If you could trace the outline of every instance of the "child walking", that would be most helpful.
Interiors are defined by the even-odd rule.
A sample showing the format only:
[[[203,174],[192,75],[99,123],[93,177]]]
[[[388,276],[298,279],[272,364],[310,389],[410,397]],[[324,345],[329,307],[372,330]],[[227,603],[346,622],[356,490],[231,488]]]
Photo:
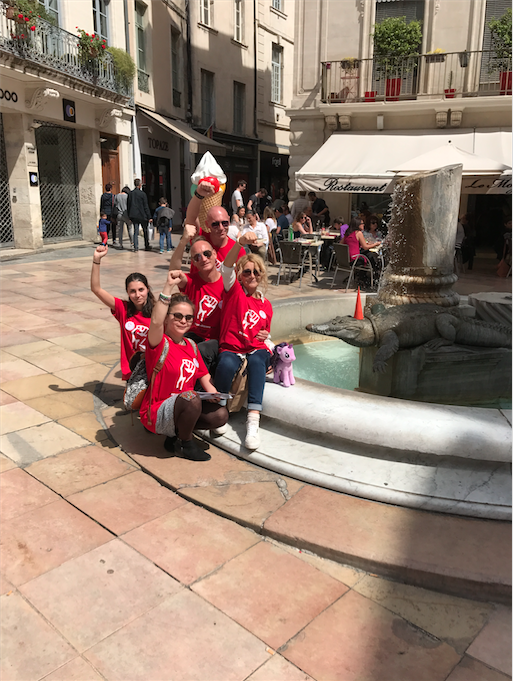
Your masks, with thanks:
[[[99,222],[98,231],[103,245],[107,245],[108,235],[108,231],[109,221],[106,214],[102,212]]]
[[[159,201],[159,206],[156,210],[153,217],[153,223],[158,229],[160,237],[160,253],[164,253],[164,245],[167,245],[167,252],[173,251],[172,240],[172,235],[171,231],[172,225],[172,220],[174,215],[174,211],[168,207],[167,198],[163,197]]]

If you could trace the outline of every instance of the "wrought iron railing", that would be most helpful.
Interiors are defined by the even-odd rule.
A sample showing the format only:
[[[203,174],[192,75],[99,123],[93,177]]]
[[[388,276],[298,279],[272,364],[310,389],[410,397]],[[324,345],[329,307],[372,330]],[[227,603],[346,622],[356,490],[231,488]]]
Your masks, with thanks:
[[[512,86],[511,75],[512,67],[511,58],[499,61],[495,57],[493,51],[482,51],[468,52],[455,53],[437,53],[406,57],[393,57],[384,60],[372,59],[349,59],[322,63],[322,83],[321,98],[323,102],[330,103],[373,101],[393,101],[413,99],[447,98],[504,95],[511,95]]]
[[[20,23],[14,18],[8,18],[6,14],[6,6],[0,3],[0,51],[7,52],[27,61],[48,67],[94,85],[127,97],[131,97],[131,90],[121,79],[117,78],[112,56],[109,52],[104,52],[100,58],[84,58],[78,43],[78,37],[42,19],[38,18],[33,31],[24,23]]]
[[[143,92],[148,93],[150,92],[149,82],[150,78],[149,74],[138,68],[137,75],[138,85],[138,89]]]

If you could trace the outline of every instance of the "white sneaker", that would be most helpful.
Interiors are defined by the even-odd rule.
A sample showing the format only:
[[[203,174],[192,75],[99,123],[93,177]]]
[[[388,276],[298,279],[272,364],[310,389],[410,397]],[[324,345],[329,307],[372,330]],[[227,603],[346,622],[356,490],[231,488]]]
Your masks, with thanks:
[[[244,445],[247,449],[251,450],[255,450],[260,446],[259,425],[259,419],[248,419],[246,426],[246,436]]]
[[[228,423],[217,428],[210,430],[210,433],[211,437],[215,437],[224,435],[227,432],[228,428]]]

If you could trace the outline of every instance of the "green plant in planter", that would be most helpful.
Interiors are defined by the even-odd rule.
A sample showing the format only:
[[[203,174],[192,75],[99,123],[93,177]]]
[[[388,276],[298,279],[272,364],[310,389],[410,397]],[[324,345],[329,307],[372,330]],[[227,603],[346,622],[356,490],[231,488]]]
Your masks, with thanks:
[[[374,59],[377,73],[388,78],[397,78],[412,70],[414,66],[414,59],[406,60],[407,57],[419,57],[419,48],[422,42],[422,32],[421,21],[416,20],[406,23],[406,17],[389,17],[375,25],[373,34],[374,48]]]
[[[491,34],[491,45],[494,56],[490,66],[490,70],[511,71],[512,45],[512,11],[510,7],[500,19],[493,18],[488,24]]]
[[[360,60],[356,58],[352,57],[348,57],[350,58],[343,58],[340,63],[341,64],[341,68],[347,71],[352,71],[358,69],[360,64]]]
[[[114,67],[115,80],[128,91],[131,89],[136,71],[136,66],[132,58],[125,50],[114,47],[108,47],[107,50],[112,56]]]
[[[79,32],[79,36],[77,45],[79,49],[79,58],[81,62],[86,63],[90,62],[97,63],[102,63],[105,59],[107,45],[106,41],[96,34],[90,34],[77,27]]]
[[[39,19],[43,19],[53,25],[57,23],[54,15],[47,11],[45,7],[36,0],[7,0],[3,2],[7,9],[7,14],[8,18],[12,18],[18,23],[22,24],[24,23],[36,26]]]

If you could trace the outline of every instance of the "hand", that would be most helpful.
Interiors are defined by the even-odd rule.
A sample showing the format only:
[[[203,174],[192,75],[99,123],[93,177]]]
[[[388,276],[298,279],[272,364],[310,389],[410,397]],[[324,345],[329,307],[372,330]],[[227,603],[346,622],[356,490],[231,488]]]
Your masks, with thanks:
[[[179,287],[178,286],[184,273],[178,270],[171,270],[173,271],[169,271],[167,276],[166,285],[172,288],[175,286]]]
[[[197,235],[198,230],[196,226],[191,224],[186,224],[184,228],[183,235],[182,237],[186,243],[193,240]]]
[[[270,332],[264,329],[262,329],[256,334],[255,339],[259,341],[265,341],[268,337]]]
[[[106,256],[108,251],[108,249],[107,245],[98,245],[93,255],[93,260],[96,259],[100,259]]]
[[[201,196],[206,197],[213,195],[216,193],[215,189],[212,184],[208,183],[210,182],[201,181],[198,185],[196,190]]]
[[[255,243],[257,240],[257,236],[255,232],[251,231],[248,231],[240,237],[239,242],[240,246],[249,245]]]
[[[153,219],[149,219],[149,223],[153,223]]]

